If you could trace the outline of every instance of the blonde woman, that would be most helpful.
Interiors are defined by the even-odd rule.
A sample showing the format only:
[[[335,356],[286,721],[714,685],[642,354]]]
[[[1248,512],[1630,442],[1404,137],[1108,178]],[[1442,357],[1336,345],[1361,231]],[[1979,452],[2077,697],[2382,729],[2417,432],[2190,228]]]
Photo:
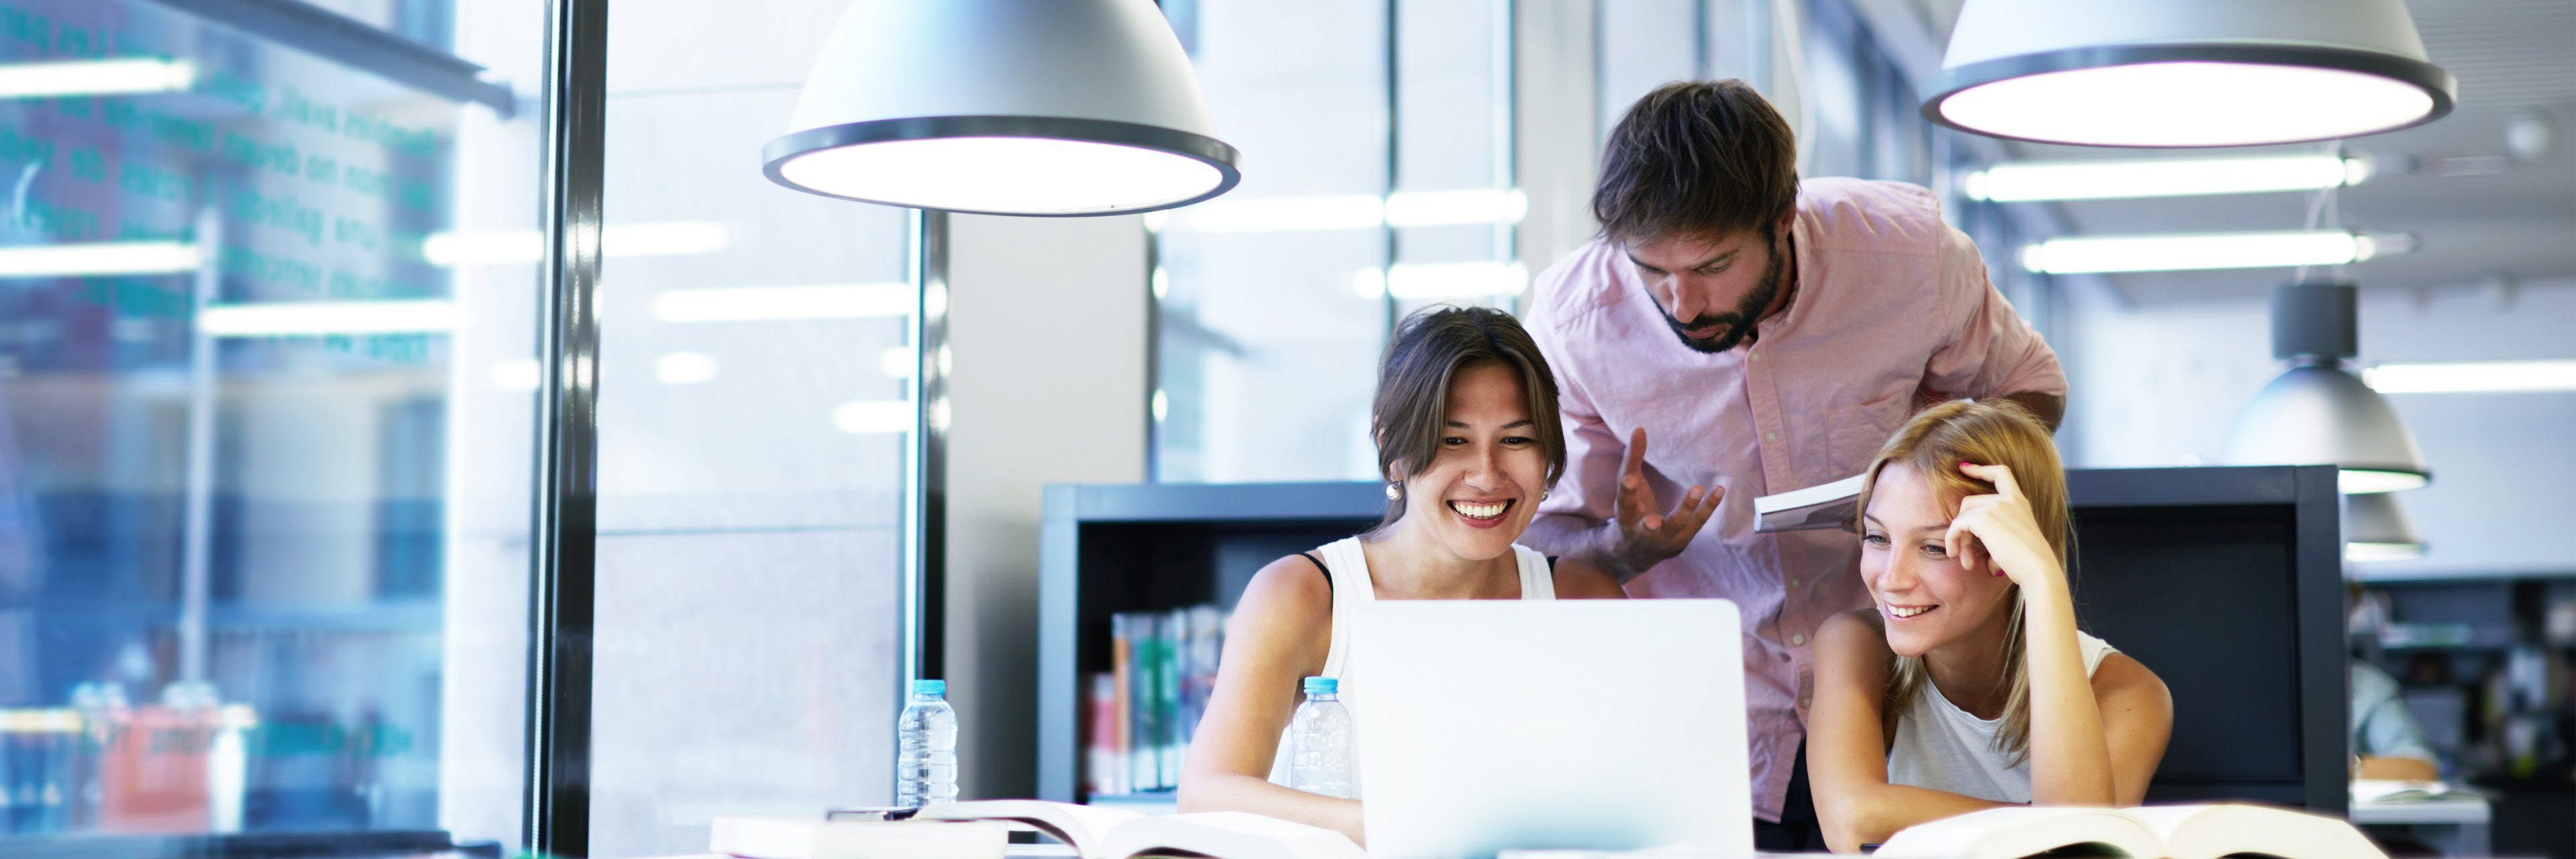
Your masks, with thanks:
[[[2048,432],[2029,412],[2007,401],[1941,403],[1916,416],[1886,443],[1869,468],[1862,495],[1860,572],[1874,607],[1835,616],[1819,632],[1814,702],[1809,718],[1808,762],[1819,820],[1831,848],[1850,853],[1918,823],[2008,804],[2125,806],[2139,803],[2169,739],[2172,709],[2166,686],[2144,665],[2077,629],[2066,568],[2070,531],[2064,474]]]

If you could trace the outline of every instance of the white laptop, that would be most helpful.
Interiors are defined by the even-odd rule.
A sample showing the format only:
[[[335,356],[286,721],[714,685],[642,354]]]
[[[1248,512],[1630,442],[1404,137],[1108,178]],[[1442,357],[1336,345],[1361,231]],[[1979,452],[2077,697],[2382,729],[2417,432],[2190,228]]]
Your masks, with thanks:
[[[1509,849],[1627,850],[1668,847],[1719,855],[1753,856],[1739,613],[1727,600],[1379,601],[1364,607],[1355,628],[1353,689],[1366,691],[1351,704],[1368,852],[1377,859],[1481,859]]]

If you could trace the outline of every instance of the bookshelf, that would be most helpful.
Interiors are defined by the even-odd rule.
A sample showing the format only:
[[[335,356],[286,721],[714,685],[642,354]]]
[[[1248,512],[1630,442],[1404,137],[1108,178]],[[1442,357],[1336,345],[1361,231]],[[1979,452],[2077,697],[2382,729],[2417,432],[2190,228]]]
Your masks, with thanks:
[[[1231,607],[1252,575],[1270,561],[1355,533],[1375,523],[1385,506],[1381,488],[1370,482],[1200,485],[1059,485],[1047,487],[1042,510],[1039,615],[1038,795],[1046,800],[1090,802],[1082,781],[1084,676],[1111,670],[1110,617],[1116,612],[1172,609],[1207,603]],[[1155,802],[1154,795],[1120,798],[1128,802]]]

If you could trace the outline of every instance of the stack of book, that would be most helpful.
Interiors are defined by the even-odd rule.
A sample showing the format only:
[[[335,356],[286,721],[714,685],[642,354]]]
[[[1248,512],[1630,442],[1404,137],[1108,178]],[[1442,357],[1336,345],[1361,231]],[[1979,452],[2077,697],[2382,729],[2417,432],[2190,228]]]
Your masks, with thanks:
[[[1203,605],[1169,611],[1120,613],[1112,616],[1112,671],[1090,676],[1086,697],[1085,788],[1094,797],[1166,790],[1176,787],[1180,768],[1190,738],[1214,688],[1226,613],[1215,605]]]

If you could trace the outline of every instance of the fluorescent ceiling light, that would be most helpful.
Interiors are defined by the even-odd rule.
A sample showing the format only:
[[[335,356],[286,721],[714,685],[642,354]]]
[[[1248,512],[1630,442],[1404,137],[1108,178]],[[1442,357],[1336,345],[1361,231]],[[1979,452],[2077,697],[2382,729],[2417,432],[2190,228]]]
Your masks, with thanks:
[[[2353,541],[2345,543],[2345,557],[2347,561],[2358,563],[2370,563],[2418,559],[2425,555],[2426,549],[2421,543],[2381,543]]]
[[[877,434],[909,432],[915,426],[915,413],[911,402],[907,400],[848,401],[835,408],[832,423],[839,431],[854,434]]]
[[[490,370],[491,379],[494,386],[502,390],[514,392],[528,392],[537,390],[543,382],[543,369],[540,363],[532,359],[507,359],[494,363]]]
[[[444,333],[455,329],[457,314],[452,302],[441,299],[327,302],[269,302],[210,305],[196,317],[200,331],[212,337],[244,337]]]
[[[675,352],[660,356],[655,362],[655,374],[657,381],[667,385],[686,385],[703,383],[714,379],[717,374],[717,361],[710,355],[697,352]]]
[[[2053,274],[2222,269],[2340,265],[2370,259],[2390,244],[2374,237],[2346,231],[2323,230],[2236,233],[2053,238],[2024,247],[2020,260],[2028,272]]]
[[[702,222],[660,222],[607,225],[602,234],[602,255],[612,257],[679,255],[705,253],[721,250],[729,244],[729,230],[722,224]],[[430,264],[445,267],[535,263],[544,259],[543,233],[535,230],[448,232],[430,234],[423,243],[423,256]]]
[[[196,65],[187,61],[152,58],[131,58],[114,60],[0,64],[0,99],[143,94],[182,91],[192,87],[196,78]]]
[[[702,322],[909,317],[921,297],[909,283],[829,284],[671,290],[654,296],[651,305],[654,318],[666,322]]]
[[[2576,391],[2576,361],[2541,361],[2429,363],[2399,363],[2383,364],[2362,370],[2362,379],[2373,389],[2384,394],[2529,392]]]
[[[1390,227],[1402,227],[1519,223],[1526,216],[1527,204],[1525,195],[1517,188],[1398,192],[1386,198],[1385,218]]]
[[[1526,291],[1529,277],[1520,263],[1475,262],[1434,264],[1397,264],[1382,271],[1376,268],[1356,270],[1352,276],[1353,293],[1364,299],[1378,299],[1390,295],[1401,300],[1432,300],[1478,298],[1502,295],[1518,295]]]
[[[161,274],[193,271],[203,263],[202,256],[193,243],[173,242],[118,242],[112,243],[32,245],[0,247],[0,278],[70,277],[75,276]]]
[[[918,363],[916,351],[911,346],[896,346],[885,349],[881,354],[880,366],[883,374],[892,379],[907,379],[911,378]]]
[[[2328,154],[2148,160],[2022,162],[1999,164],[1963,175],[1959,188],[1971,199],[1999,201],[2070,200],[2159,197],[2315,190],[2362,183],[2372,174],[2368,159],[2342,158]]]
[[[1171,212],[1146,215],[1150,229],[1178,228],[1201,234],[1271,233],[1518,223],[1526,217],[1527,197],[1519,189],[1470,189],[1442,191],[1404,191],[1385,196],[1349,195],[1230,198]]]

